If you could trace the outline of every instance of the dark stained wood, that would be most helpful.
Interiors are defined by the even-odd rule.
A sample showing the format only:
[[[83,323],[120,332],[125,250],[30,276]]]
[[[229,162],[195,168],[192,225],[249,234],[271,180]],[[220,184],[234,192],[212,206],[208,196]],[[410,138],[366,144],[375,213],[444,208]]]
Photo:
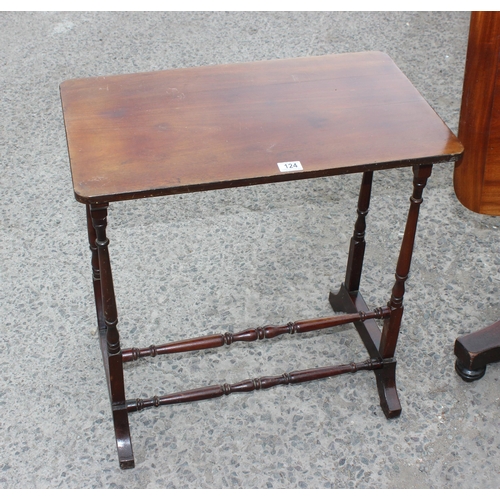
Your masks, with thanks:
[[[144,408],[214,398],[234,392],[245,392],[282,385],[306,382],[360,370],[374,370],[382,408],[387,418],[394,418],[402,412],[396,389],[394,354],[403,311],[404,284],[409,271],[422,192],[433,164],[455,160],[462,154],[462,145],[385,53],[368,52],[185,69],[74,80],[61,84],[61,94],[75,198],[87,205],[87,221],[99,334],[113,417],[120,467],[133,468],[134,462],[127,414]],[[329,294],[332,308],[343,315],[189,339],[146,348],[121,349],[116,304],[106,231],[108,203],[113,201],[350,173],[363,172],[356,222],[351,242],[345,281],[337,294]],[[296,371],[286,374],[190,390],[144,400],[125,398],[123,363],[141,357],[219,347],[236,342],[249,342],[283,335],[324,329],[353,322],[371,358],[366,362]],[[412,166],[414,170],[414,189],[389,306],[370,311],[359,291],[365,247],[365,232],[374,170]],[[277,162],[301,162],[304,170],[280,173]],[[375,320],[385,319],[382,332]]]
[[[102,301],[100,276],[98,250],[95,242],[96,240],[96,233],[92,221],[90,210],[90,206],[86,204],[87,228],[88,232],[89,246],[92,254],[91,261],[94,294],[97,317],[98,329],[99,332],[105,332],[106,328],[104,318]]]
[[[410,199],[410,207],[404,233],[396,269],[396,279],[389,304],[391,311],[390,317],[384,321],[380,346],[380,353],[383,358],[392,358],[394,355],[403,313],[403,301],[405,290],[405,283],[409,275],[419,214],[420,206],[423,200],[423,191],[430,176],[432,171],[432,165],[421,165],[413,168],[414,176],[414,186],[413,193]]]
[[[480,379],[485,373],[487,364],[498,362],[500,361],[500,321],[497,322],[473,333],[459,337],[455,343],[454,352],[457,358],[456,367],[458,373],[464,380],[469,382]]]
[[[410,199],[410,207],[396,270],[396,278],[389,304],[392,313],[385,319],[381,337],[378,336],[378,327],[372,325],[370,331],[363,325],[357,325],[358,331],[368,351],[373,357],[375,349],[382,358],[393,358],[403,314],[403,299],[405,291],[405,283],[409,275],[415,239],[420,207],[423,200],[423,191],[432,171],[432,165],[421,165],[413,167],[414,176],[413,185],[413,193]],[[346,279],[351,276],[351,270],[354,262],[359,268],[360,275],[364,250],[360,252],[352,242],[363,241],[365,226],[361,209],[361,216],[359,206],[368,208],[367,198],[368,194],[368,188],[363,178],[360,194],[360,199],[358,207],[358,219],[355,226],[359,226],[359,232],[355,227],[355,232],[351,243],[348,260],[348,269],[346,275]],[[330,294],[330,302],[334,310],[350,312],[357,309],[358,291],[355,285],[351,291],[344,283],[338,294]],[[360,307],[367,307],[362,298],[359,294]],[[363,239],[356,234],[363,233]]]
[[[383,368],[374,371],[376,379],[381,407],[387,419],[395,418],[399,416],[402,410],[396,388],[395,373],[396,363],[395,359],[383,359]],[[369,310],[360,292],[349,292],[343,283],[337,294],[330,293],[329,300],[333,310],[340,312],[340,311]],[[354,325],[369,354],[372,359],[382,359],[379,349],[381,336],[381,332],[378,326],[374,320],[369,320],[364,322],[356,322]]]
[[[383,362],[376,360],[369,360],[365,362],[295,371],[278,376],[271,376],[245,380],[238,383],[209,386],[201,388],[189,390],[158,397],[158,395],[146,400],[139,399],[127,401],[127,408],[129,412],[134,412],[153,407],[205,400],[224,396],[232,393],[249,392],[257,390],[266,389],[280,385],[303,383],[335,376],[347,373],[352,373],[362,370],[376,370],[383,367]]]
[[[111,268],[108,247],[110,242],[106,236],[107,216],[107,204],[90,206],[90,214],[92,218],[92,223],[96,234],[95,245],[97,249],[99,265],[102,302],[103,313],[107,339],[108,352],[110,355],[119,353],[120,349],[119,334],[117,328],[118,321],[116,303]]]
[[[100,290],[94,287],[96,305],[101,342],[101,347],[107,380],[115,431],[115,435],[120,467],[124,469],[134,468],[134,460],[129,427],[128,414],[125,407],[125,393],[123,365],[119,334],[117,327],[118,320],[112,275],[108,248],[109,242],[106,234],[108,203],[87,207],[87,212],[92,221],[93,232],[89,228],[89,235],[91,242],[91,251],[97,248]],[[95,275],[94,273],[94,284],[96,284]]]
[[[363,322],[367,320],[387,318],[391,312],[389,307],[382,307],[369,312],[362,311],[352,314],[298,321],[279,326],[270,325],[254,329],[250,329],[235,333],[218,334],[173,342],[158,346],[153,345],[146,348],[131,348],[122,350],[122,357],[124,362],[135,360],[144,357],[153,357],[160,355],[216,348],[236,342],[251,342],[264,339],[271,339],[284,334],[306,333],[360,321]]]
[[[456,164],[454,175],[454,186],[456,194],[461,203],[474,212],[491,215],[500,215],[500,12],[472,12],[471,17],[458,135],[465,148],[464,156]]]
[[[350,292],[354,292],[359,290],[361,276],[366,244],[365,239],[366,219],[369,209],[373,177],[373,170],[363,174],[359,195],[357,212],[358,216],[350,243],[349,255],[346,272],[345,283],[346,289]]]
[[[377,386],[381,407],[387,419],[397,418],[400,415],[402,410],[396,387],[396,361],[393,359],[384,359],[384,364],[381,370],[375,371]]]
[[[391,313],[384,321],[382,333],[374,321],[356,322],[355,326],[367,350],[372,358],[384,360],[384,369],[375,372],[381,406],[387,418],[395,418],[401,414],[401,406],[397,393],[395,376],[396,362],[393,358],[399,334],[403,313],[403,299],[405,291],[405,283],[409,275],[418,220],[420,206],[423,200],[423,191],[432,171],[432,165],[414,166],[413,194],[410,198],[410,207],[396,270],[396,278],[389,303]],[[363,211],[368,209],[368,186],[371,182],[364,178],[361,187],[358,208],[358,218],[350,248],[348,260],[348,269],[346,275],[346,282],[353,275],[351,269],[359,268],[355,275],[360,277],[364,250],[360,251],[353,242],[364,241],[364,232],[365,228]],[[351,282],[352,291],[344,283],[337,294],[330,293],[329,299],[333,309],[338,312],[342,311],[350,312],[368,309],[356,285],[357,278]],[[356,234],[363,233],[363,239]]]
[[[458,158],[462,151],[462,145],[387,55],[380,52],[365,52],[161,71],[157,72],[70,80],[61,84],[61,93],[75,197],[81,202],[92,203],[290,180],[448,161]],[[301,161],[304,171],[280,173],[277,162]]]
[[[329,301],[332,308],[335,312],[340,312],[353,313],[363,311],[370,311],[360,292],[348,292],[344,284],[342,284],[337,294],[330,292],[329,297]],[[358,332],[361,339],[371,358],[380,358],[379,348],[381,332],[375,320],[358,321],[354,322],[354,326]]]

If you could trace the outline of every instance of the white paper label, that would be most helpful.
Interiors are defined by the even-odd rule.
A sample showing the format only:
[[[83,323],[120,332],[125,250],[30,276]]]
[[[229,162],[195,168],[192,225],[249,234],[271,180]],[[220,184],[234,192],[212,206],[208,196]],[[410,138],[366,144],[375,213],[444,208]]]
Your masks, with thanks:
[[[292,162],[287,162],[277,163],[278,166],[280,171],[283,172],[296,171],[303,170],[303,168],[300,162],[301,161],[290,161]]]

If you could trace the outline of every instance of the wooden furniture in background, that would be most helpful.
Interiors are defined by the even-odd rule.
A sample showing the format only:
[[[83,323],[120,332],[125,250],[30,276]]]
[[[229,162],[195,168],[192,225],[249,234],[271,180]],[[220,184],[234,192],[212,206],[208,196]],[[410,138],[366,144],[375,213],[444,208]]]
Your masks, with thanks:
[[[457,162],[454,172],[454,186],[457,197],[466,208],[478,213],[492,215],[500,215],[500,12],[472,12],[471,17],[458,135],[465,148],[462,159]]]
[[[500,215],[500,12],[473,12],[471,16],[469,37],[458,135],[465,148],[463,156],[456,164],[454,172],[454,186],[457,197],[464,206],[475,212],[490,215]],[[456,367],[457,373],[466,381],[475,381],[484,375],[487,364],[500,360],[500,321],[479,331],[458,338],[455,343]]]
[[[462,145],[385,53],[367,52],[183,69],[65,81],[60,87],[75,197],[86,205],[97,319],[115,429],[120,466],[127,469],[134,466],[128,414],[146,408],[211,398],[286,384],[305,382],[361,370],[374,370],[382,408],[387,418],[397,417],[401,411],[395,382],[395,353],[403,311],[403,298],[411,261],[422,194],[434,163],[454,161],[462,154]],[[345,283],[329,299],[333,309],[344,314],[246,330],[238,333],[222,333],[155,346],[122,349],[118,328],[118,320],[106,232],[108,204],[115,201],[336,175],[363,172],[356,221],[350,245]],[[122,364],[142,357],[220,347],[239,341],[251,341],[327,328],[353,322],[369,354],[366,361],[293,372],[231,384],[225,383],[142,400],[126,398]],[[413,167],[413,191],[389,304],[370,310],[359,292],[365,245],[365,231],[374,171],[404,167]],[[380,330],[376,319],[384,320]]]

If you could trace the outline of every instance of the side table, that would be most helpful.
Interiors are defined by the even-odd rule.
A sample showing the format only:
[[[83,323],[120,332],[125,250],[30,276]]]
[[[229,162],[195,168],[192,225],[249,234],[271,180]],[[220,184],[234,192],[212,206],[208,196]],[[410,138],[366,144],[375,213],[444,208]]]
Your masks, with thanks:
[[[401,411],[395,382],[395,352],[403,311],[403,298],[411,261],[422,194],[434,164],[458,160],[463,146],[387,55],[380,52],[345,54],[201,67],[71,80],[62,83],[60,88],[75,198],[86,205],[97,321],[113,417],[120,467],[134,467],[128,414],[143,409],[268,388],[278,385],[306,382],[360,370],[374,371],[382,408],[387,418],[397,417]],[[143,348],[121,348],[118,319],[106,232],[108,207],[110,202],[345,174],[362,173],[356,220],[350,244],[345,280],[337,293],[330,293],[329,302],[337,315],[189,339]],[[216,348],[236,342],[246,342],[324,329],[353,322],[368,352],[367,361],[309,369],[234,383],[225,383],[142,400],[126,398],[122,365],[142,357]],[[359,292],[365,247],[365,231],[374,171],[404,167],[413,167],[413,191],[389,304],[370,310]],[[375,319],[384,319],[381,330]]]

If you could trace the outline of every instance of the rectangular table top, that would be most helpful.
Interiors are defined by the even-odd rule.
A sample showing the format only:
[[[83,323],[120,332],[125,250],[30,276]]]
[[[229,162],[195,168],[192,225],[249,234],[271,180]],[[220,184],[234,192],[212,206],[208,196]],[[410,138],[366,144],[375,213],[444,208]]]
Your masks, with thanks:
[[[464,147],[387,55],[380,52],[363,52],[168,70],[153,72],[67,80],[60,87],[74,190],[77,201],[95,203],[341,174],[457,160]]]

